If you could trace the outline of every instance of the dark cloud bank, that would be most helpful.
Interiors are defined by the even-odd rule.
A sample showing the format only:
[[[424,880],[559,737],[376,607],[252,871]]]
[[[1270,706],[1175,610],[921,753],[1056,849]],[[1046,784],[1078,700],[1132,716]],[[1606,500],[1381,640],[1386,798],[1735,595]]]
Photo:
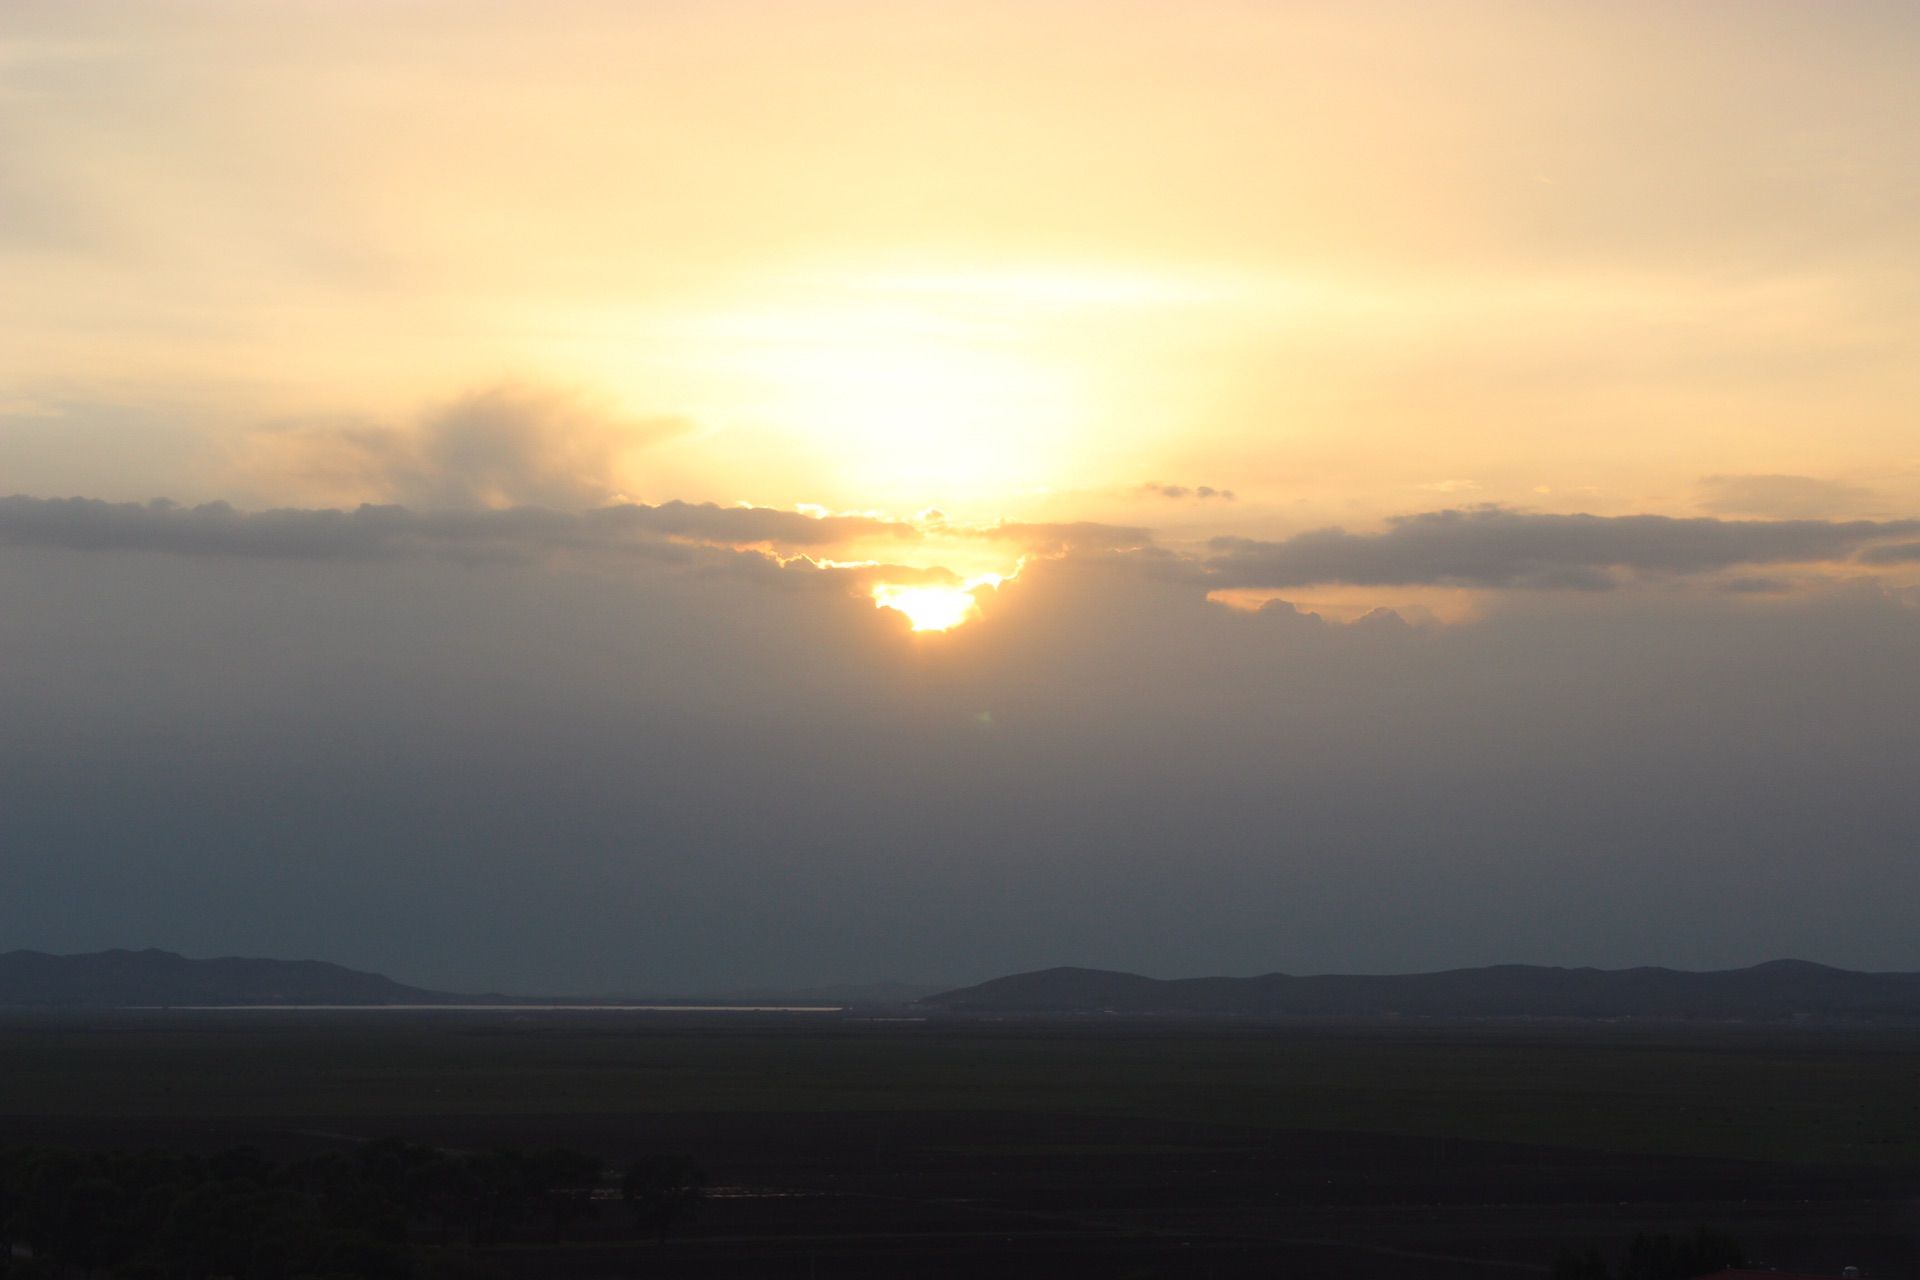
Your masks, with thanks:
[[[1579,514],[1538,514],[1498,508],[1439,511],[1395,518],[1384,533],[1354,534],[1338,528],[1311,531],[1277,543],[1230,537],[1214,539],[1208,567],[1225,587],[1282,588],[1325,583],[1364,585],[1447,585],[1605,590],[1617,584],[1616,570],[1648,574],[1696,574],[1746,565],[1822,562],[1847,559],[1875,542],[1920,531],[1918,521],[1727,520],[1646,515],[1607,517]]]
[[[293,509],[246,513],[220,502],[188,508],[162,501],[147,504],[111,503],[86,498],[44,499],[18,495],[0,499],[0,544],[91,550],[157,551],[196,555],[318,559],[384,557],[422,549],[507,552],[565,548],[622,548],[667,538],[733,545],[769,544],[797,548],[831,546],[866,537],[919,538],[914,526],[862,517],[820,517],[766,508],[721,507],[710,503],[616,504],[579,513],[540,508],[412,510],[398,505],[365,505],[352,509]]]
[[[880,978],[956,981],[1066,961],[1163,973],[1418,969],[1486,962],[1733,964],[1789,954],[1862,967],[1920,968],[1908,908],[1920,890],[1912,761],[1920,740],[1920,612],[1901,590],[1871,583],[1782,596],[1709,592],[1507,593],[1477,622],[1445,627],[1332,626],[1285,606],[1241,614],[1204,599],[1220,582],[1556,582],[1567,569],[1672,573],[1856,555],[1907,527],[1454,514],[1403,521],[1379,535],[1323,534],[1216,548],[1209,570],[1133,545],[1034,562],[959,633],[918,640],[829,571],[713,572],[659,555],[542,560],[401,553],[461,541],[640,543],[620,521],[706,536],[754,514],[667,504],[618,514],[468,513],[475,527],[402,511],[241,514],[10,500],[0,513],[0,797],[6,882],[0,928],[12,945],[71,951],[117,945],[332,958],[444,988],[662,991]]]

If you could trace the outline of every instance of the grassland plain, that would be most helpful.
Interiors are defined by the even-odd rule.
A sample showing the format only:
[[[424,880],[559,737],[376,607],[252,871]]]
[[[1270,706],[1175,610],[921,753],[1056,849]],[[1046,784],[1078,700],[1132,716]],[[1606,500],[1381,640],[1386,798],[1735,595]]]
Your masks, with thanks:
[[[695,1224],[664,1244],[608,1213],[578,1225],[566,1243],[521,1241],[485,1250],[492,1273],[523,1277],[703,1276],[1255,1276],[1335,1273],[1361,1280],[1458,1280],[1495,1274],[1546,1274],[1559,1248],[1592,1245],[1617,1254],[1637,1232],[1725,1228],[1767,1262],[1829,1274],[1851,1261],[1882,1277],[1920,1273],[1920,1028],[1536,1023],[1274,1024],[1133,1019],[876,1021],[849,1017],[495,1010],[459,1012],[173,1011],[0,1015],[0,1141],[121,1149],[259,1147],[293,1156],[395,1134],[452,1151],[567,1146],[615,1162],[650,1151],[692,1154],[719,1188]]]
[[[735,1113],[1031,1112],[1500,1141],[1591,1149],[1920,1171],[1920,1028],[1534,1024],[1324,1025],[1158,1023],[1145,1021],[875,1023],[842,1019],[543,1014],[347,1014],[153,1011],[99,1015],[17,1015],[0,1022],[0,1114],[22,1117],[262,1118],[294,1115],[396,1129],[413,1116]]]

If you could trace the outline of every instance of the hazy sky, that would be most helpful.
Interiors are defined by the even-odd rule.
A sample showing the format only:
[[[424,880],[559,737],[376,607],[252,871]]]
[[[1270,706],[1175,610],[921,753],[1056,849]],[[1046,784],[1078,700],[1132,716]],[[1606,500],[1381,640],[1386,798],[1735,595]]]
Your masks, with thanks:
[[[1920,9],[1908,3],[681,3],[0,3],[0,496],[0,660],[0,945],[322,956],[441,986],[654,992],[889,978],[954,982],[1055,962],[1185,973],[1415,969],[1488,962],[1735,964],[1785,956],[1919,970],[1920,845]]]

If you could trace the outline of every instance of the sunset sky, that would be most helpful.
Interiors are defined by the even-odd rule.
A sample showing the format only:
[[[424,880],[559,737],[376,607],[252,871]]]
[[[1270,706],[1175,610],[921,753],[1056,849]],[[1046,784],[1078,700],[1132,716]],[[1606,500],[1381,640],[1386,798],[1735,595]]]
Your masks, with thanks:
[[[1920,891],[1920,45],[1912,3],[772,3],[88,3],[0,3],[0,708],[0,945],[319,956],[451,988],[646,992],[890,979],[954,983],[1054,962],[1184,973],[1425,969],[1486,962],[1733,965],[1781,956],[1920,970],[1908,905]]]

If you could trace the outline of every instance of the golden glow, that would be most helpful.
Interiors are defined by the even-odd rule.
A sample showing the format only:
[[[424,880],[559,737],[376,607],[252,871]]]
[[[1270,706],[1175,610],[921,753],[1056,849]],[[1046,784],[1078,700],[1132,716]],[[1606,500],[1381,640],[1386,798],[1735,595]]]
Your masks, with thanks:
[[[0,72],[9,184],[34,196],[0,231],[0,451],[9,490],[278,506],[401,501],[419,460],[366,444],[369,425],[405,435],[431,408],[508,381],[606,399],[615,438],[587,476],[567,443],[530,439],[515,457],[606,496],[940,510],[973,521],[1103,521],[1187,536],[1271,536],[1469,502],[1599,514],[1704,514],[1700,477],[1737,473],[1823,480],[1838,515],[1920,508],[1911,413],[1920,341],[1911,216],[1920,185],[1904,114],[1920,44],[1908,6],[1743,6],[1738,34],[1696,6],[1488,5],[1464,22],[1453,6],[1235,3],[1103,5],[1091,0],[954,6],[835,0],[806,5],[649,5],[463,6],[457,25],[436,5],[161,6],[8,5]],[[252,465],[255,438],[294,428],[348,443]],[[1236,505],[1145,497],[1153,482],[1233,488]]]
[[[970,619],[978,611],[973,592],[983,585],[996,585],[1003,580],[999,575],[985,575],[957,584],[933,583],[899,584],[880,583],[873,586],[871,592],[877,607],[893,609],[905,615],[916,632],[947,631]]]
[[[755,309],[717,317],[697,328],[734,397],[734,415],[806,441],[852,491],[887,498],[999,495],[1054,479],[1064,465],[1063,453],[1087,417],[1068,367],[1048,357],[1030,327],[970,308],[920,300],[836,301],[829,297],[789,307]]]

